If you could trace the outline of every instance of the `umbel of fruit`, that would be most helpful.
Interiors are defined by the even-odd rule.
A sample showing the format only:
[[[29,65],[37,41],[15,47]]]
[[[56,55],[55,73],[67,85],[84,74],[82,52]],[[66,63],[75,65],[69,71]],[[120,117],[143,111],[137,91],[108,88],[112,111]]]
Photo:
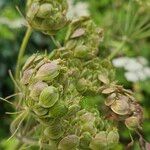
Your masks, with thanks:
[[[29,1],[28,2],[27,9],[27,13],[26,18],[29,23],[31,27],[37,30],[39,30],[45,33],[45,34],[49,34],[49,35],[57,33],[56,32],[56,31],[62,28],[66,25],[67,21],[66,15],[67,9],[67,4],[66,0],[31,0]]]
[[[88,17],[82,17],[80,18],[75,20],[70,24],[70,28],[66,37],[66,48],[73,51],[75,58],[87,59],[85,60],[93,58],[97,55],[98,51],[99,44],[102,39],[102,35],[103,33],[102,29],[97,27],[93,21]]]
[[[119,135],[117,129],[117,124],[120,119],[124,122],[129,129],[138,129],[141,123],[142,114],[139,106],[132,97],[133,93],[126,90],[121,86],[116,85],[116,81],[114,81],[114,70],[109,60],[106,60],[99,57],[99,44],[102,39],[102,30],[96,26],[94,22],[89,17],[81,17],[70,24],[63,47],[56,49],[50,54],[35,54],[28,58],[20,74],[20,81],[19,83],[22,94],[20,104],[17,111],[27,115],[22,119],[22,115],[18,115],[12,125],[11,132],[27,146],[37,145],[44,150],[102,150],[114,149],[119,140]],[[54,34],[66,24],[66,16],[65,16],[67,8],[66,0],[28,0],[27,19],[30,25],[35,29],[37,29],[47,34]],[[109,110],[118,118],[112,122],[107,116]],[[104,94],[108,97],[105,102]],[[107,107],[104,107],[104,100]]]

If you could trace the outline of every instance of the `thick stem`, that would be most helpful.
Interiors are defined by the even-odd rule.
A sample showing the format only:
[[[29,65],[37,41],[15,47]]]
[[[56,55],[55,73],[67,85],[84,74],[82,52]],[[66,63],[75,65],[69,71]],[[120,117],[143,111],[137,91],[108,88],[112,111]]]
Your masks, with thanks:
[[[17,80],[19,78],[19,74],[21,63],[21,61],[25,52],[26,47],[27,45],[32,32],[32,28],[29,26],[23,39],[23,41],[20,48],[17,62],[16,68],[15,79]]]

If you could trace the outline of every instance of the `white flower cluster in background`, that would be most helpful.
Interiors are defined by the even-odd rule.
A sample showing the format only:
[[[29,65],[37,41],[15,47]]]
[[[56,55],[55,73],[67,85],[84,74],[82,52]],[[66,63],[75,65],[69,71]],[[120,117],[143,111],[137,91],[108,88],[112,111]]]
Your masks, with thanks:
[[[71,19],[77,18],[81,16],[90,16],[90,13],[88,7],[89,9],[89,4],[86,2],[78,2],[74,4],[74,0],[68,0],[69,9],[67,15],[68,18]]]
[[[141,5],[144,4],[150,6],[150,1],[148,0],[134,0],[137,2]]]
[[[25,23],[25,19],[19,19],[11,20],[7,18],[3,17],[1,18],[0,19],[0,24],[2,24],[8,26],[8,27],[13,29],[20,28],[23,26],[25,26],[26,22]]]
[[[129,81],[134,82],[146,80],[148,78],[150,78],[150,67],[148,66],[148,62],[145,58],[140,56],[141,57],[133,58],[125,57],[121,57],[117,58],[112,61],[113,65],[118,68],[124,68],[126,70],[125,74],[125,78]]]

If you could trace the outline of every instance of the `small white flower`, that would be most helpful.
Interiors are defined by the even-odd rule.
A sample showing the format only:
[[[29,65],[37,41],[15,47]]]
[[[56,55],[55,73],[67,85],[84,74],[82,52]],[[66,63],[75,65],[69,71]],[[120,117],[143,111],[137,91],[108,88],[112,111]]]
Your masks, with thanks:
[[[137,61],[143,65],[148,65],[148,63],[147,59],[143,58],[145,57],[140,56],[138,58],[137,56]]]
[[[125,78],[129,81],[133,82],[137,82],[139,79],[134,72],[125,72]]]
[[[67,15],[68,18],[71,19],[76,18],[82,16],[89,16],[90,14],[88,8],[89,6],[87,2],[78,2],[75,4],[74,5],[74,0],[68,0],[69,9]]]
[[[0,24],[4,24],[4,25],[8,26],[8,27],[13,29],[20,28],[23,26],[25,26],[26,23],[24,19],[19,19],[11,20],[7,18],[3,17],[1,18],[0,19]]]
[[[138,59],[133,58],[132,59],[128,59],[128,60],[125,66],[123,67],[128,71],[135,71],[143,68],[143,65],[136,60]]]
[[[143,70],[146,76],[150,78],[150,67],[145,67]]]
[[[112,62],[115,67],[120,68],[124,68],[126,70],[125,74],[125,78],[129,81],[134,82],[146,80],[148,78],[150,78],[150,67],[148,67],[148,62],[145,58],[140,56],[140,57],[135,58],[123,57],[118,58],[113,60]]]
[[[114,59],[113,60],[112,62],[115,67],[120,68],[124,67],[127,63],[129,59],[128,57],[122,57]]]

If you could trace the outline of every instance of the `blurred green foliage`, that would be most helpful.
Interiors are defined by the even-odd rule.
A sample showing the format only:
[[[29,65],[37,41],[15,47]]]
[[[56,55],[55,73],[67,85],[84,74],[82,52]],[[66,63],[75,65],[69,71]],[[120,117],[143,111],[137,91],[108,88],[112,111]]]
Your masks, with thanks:
[[[83,1],[89,3],[89,9],[92,17],[98,25],[104,29],[105,34],[103,43],[101,43],[100,48],[101,57],[105,57],[113,50],[119,49],[120,46],[123,42],[122,50],[118,52],[118,56],[126,56],[133,57],[142,56],[150,61],[150,16],[149,7],[146,5],[140,5],[135,2],[131,2],[131,0],[75,0],[75,2]],[[0,21],[0,97],[5,97],[13,93],[13,84],[9,76],[8,71],[10,68],[14,72],[19,47],[23,38],[26,27],[24,26],[20,28],[12,28],[11,24],[1,23]],[[124,85],[127,88],[133,89],[135,91],[137,99],[140,102],[144,109],[144,116],[143,133],[146,140],[150,142],[150,104],[149,100],[150,96],[150,80],[142,81],[136,83],[132,83],[126,80],[124,76],[124,69],[116,69],[117,77],[119,83]],[[7,149],[5,150],[13,149],[12,146],[15,147],[16,141],[12,141],[8,143],[5,141],[9,136],[9,125],[11,121],[11,116],[4,113],[8,111],[13,111],[10,105],[0,101],[1,108],[0,109],[0,149]],[[16,9],[16,5],[19,6],[20,11],[24,14],[25,10],[25,1],[19,0],[0,0],[0,19],[7,19],[13,22],[14,20],[22,18]],[[45,50],[50,51],[55,47],[54,44],[49,37],[37,32],[34,32],[28,45],[27,50],[27,55],[37,51],[41,51],[45,52]],[[130,142],[130,140],[127,132],[122,133],[122,139],[126,144]],[[65,29],[56,34],[57,38],[61,43],[64,36]],[[138,150],[138,144],[136,144],[134,149]]]

